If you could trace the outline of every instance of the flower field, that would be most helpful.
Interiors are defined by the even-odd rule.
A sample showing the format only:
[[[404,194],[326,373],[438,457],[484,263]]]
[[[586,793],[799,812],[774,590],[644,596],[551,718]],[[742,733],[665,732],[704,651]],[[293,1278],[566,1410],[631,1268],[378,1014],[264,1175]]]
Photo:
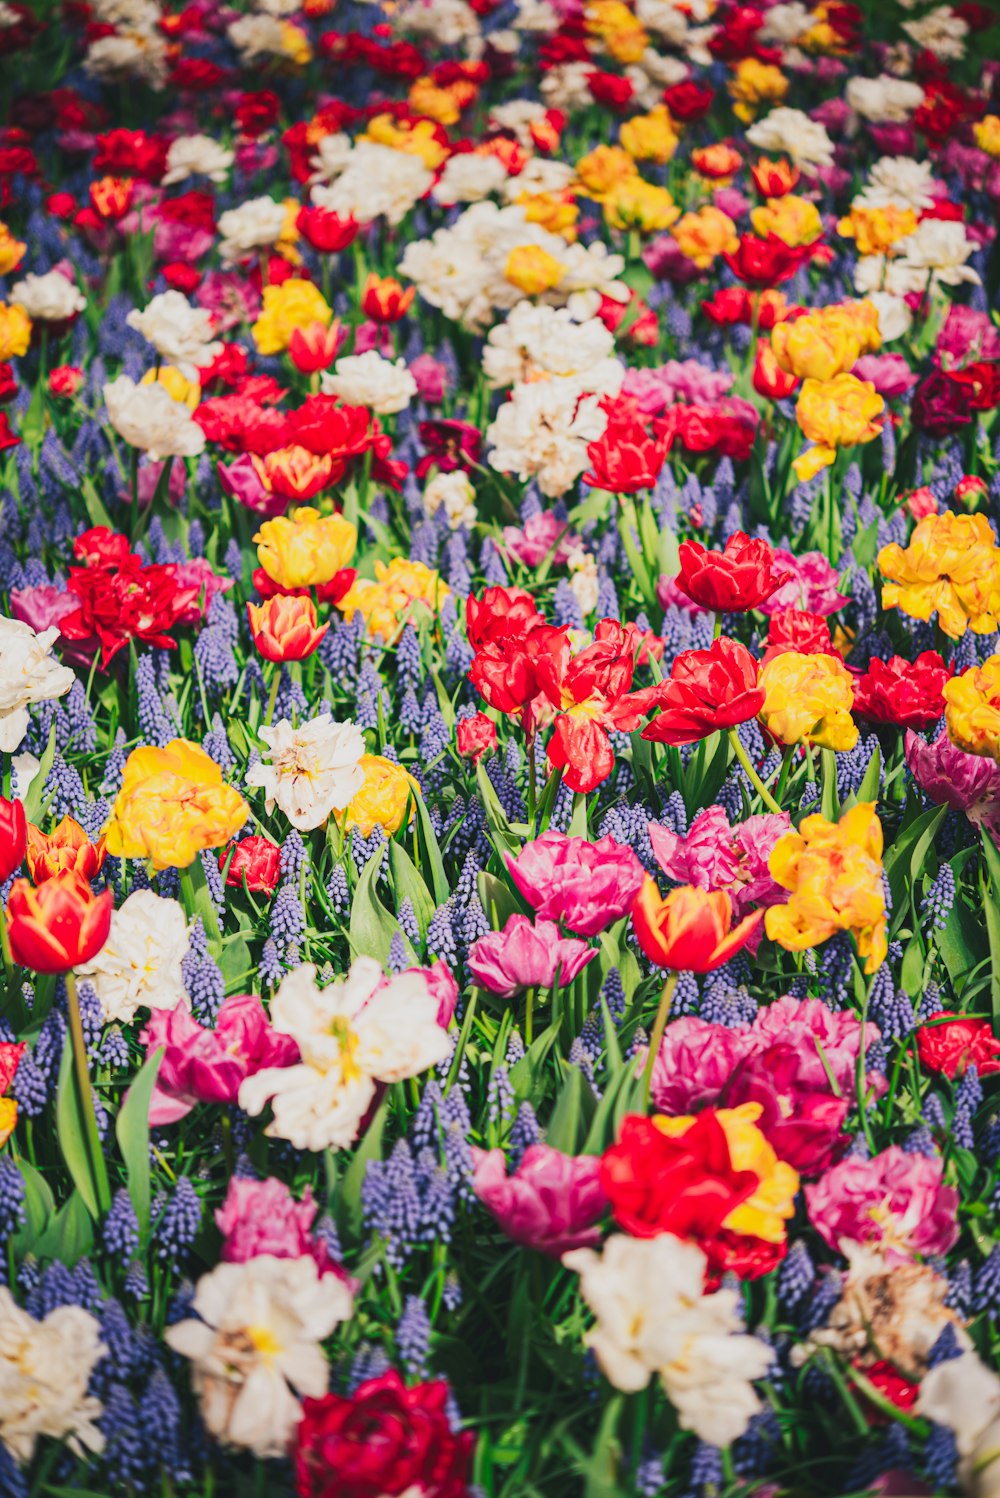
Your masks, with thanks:
[[[1000,10],[928,0],[239,0],[0,0],[0,1498],[898,1498],[1000,1491]]]

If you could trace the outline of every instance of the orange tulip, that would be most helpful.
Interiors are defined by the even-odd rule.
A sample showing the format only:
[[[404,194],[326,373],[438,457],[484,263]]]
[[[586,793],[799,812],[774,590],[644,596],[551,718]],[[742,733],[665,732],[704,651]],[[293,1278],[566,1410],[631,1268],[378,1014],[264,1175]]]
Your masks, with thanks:
[[[109,888],[95,896],[87,880],[75,870],[65,868],[35,888],[27,879],[18,878],[12,887],[7,906],[8,931],[12,956],[18,964],[41,973],[64,973],[93,958],[104,946],[109,935],[113,904],[113,893]]]
[[[313,498],[331,483],[334,472],[334,460],[330,454],[316,455],[304,446],[295,444],[272,451],[258,461],[262,464],[266,485],[274,492],[286,499],[303,502]]]
[[[773,161],[765,157],[751,165],[750,171],[758,193],[764,198],[779,198],[793,191],[800,179],[800,170],[785,159]]]
[[[27,827],[27,860],[32,880],[37,885],[66,870],[75,871],[88,881],[94,879],[102,867],[105,856],[105,841],[102,835],[95,844],[91,843],[83,829],[73,818],[65,815],[52,833],[47,835],[32,823]]]
[[[406,314],[415,297],[415,286],[404,289],[399,281],[391,277],[382,278],[369,272],[362,291],[361,305],[366,317],[376,322],[389,323],[397,321]]]
[[[763,911],[755,911],[731,928],[733,903],[725,891],[707,891],[691,886],[679,886],[662,899],[654,879],[647,877],[633,906],[632,921],[640,946],[652,962],[669,970],[707,973],[722,965],[744,946],[763,917]]]
[[[106,176],[90,184],[89,193],[93,208],[102,220],[117,222],[125,216],[131,206],[135,185],[132,178],[119,178],[112,176]]]
[[[300,373],[311,374],[330,368],[334,361],[345,336],[339,323],[336,319],[328,326],[318,319],[301,328],[294,328],[288,346],[288,354],[295,367]]]
[[[276,594],[261,605],[247,604],[248,616],[256,647],[264,658],[276,662],[302,659],[313,653],[329,629],[329,623],[317,627],[317,614],[313,600],[307,597]]]

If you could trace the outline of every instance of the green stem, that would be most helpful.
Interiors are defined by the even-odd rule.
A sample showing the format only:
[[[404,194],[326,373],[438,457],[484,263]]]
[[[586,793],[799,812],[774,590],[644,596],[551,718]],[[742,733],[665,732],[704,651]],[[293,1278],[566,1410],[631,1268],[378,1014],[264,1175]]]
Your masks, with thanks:
[[[0,950],[2,957],[7,987],[9,991],[13,975],[14,967],[5,913],[0,912]]]
[[[644,1112],[649,1106],[652,1077],[656,1059],[663,1036],[678,978],[677,971],[671,971],[664,983],[650,1040],[647,1059],[642,1081],[642,1095]]]
[[[137,537],[139,525],[139,488],[138,475],[140,454],[138,448],[132,448],[129,455],[130,467],[131,510],[130,521],[130,540],[134,543]]]
[[[534,987],[527,989],[525,1013],[525,1034],[524,1038],[526,1047],[530,1047],[533,1039],[533,1016],[536,991]]]
[[[282,668],[279,662],[275,667],[264,721],[264,725],[270,725],[274,712],[282,674]]]
[[[90,1076],[76,984],[75,974],[70,970],[65,973],[71,1040],[81,1107],[84,1118],[85,1142],[91,1162],[92,1175],[95,1184],[100,1212],[103,1216],[110,1210],[112,1198],[96,1120]]]
[[[727,733],[737,759],[754,786],[764,803],[772,812],[781,814],[782,808],[770,793],[753,766],[735,728],[730,728]]]
[[[536,769],[536,738],[534,733],[529,733],[527,741],[528,778],[528,820],[533,826],[535,821],[537,800]]]

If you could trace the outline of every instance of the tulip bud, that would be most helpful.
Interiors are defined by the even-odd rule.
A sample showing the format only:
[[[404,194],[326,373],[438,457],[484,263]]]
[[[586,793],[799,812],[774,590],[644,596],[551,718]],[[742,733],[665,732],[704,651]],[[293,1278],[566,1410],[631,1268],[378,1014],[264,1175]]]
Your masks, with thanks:
[[[498,743],[496,726],[485,714],[477,713],[472,716],[459,720],[456,729],[456,738],[459,754],[464,758],[471,758],[477,762],[485,753],[495,751]]]
[[[11,801],[0,796],[0,882],[5,881],[23,862],[26,849],[26,818],[23,804],[19,801]]]
[[[379,323],[390,323],[400,320],[407,312],[414,299],[416,287],[403,288],[399,281],[391,277],[381,278],[369,272],[362,291],[361,306],[367,318]]]
[[[19,965],[44,973],[64,973],[92,959],[104,946],[108,938],[113,908],[113,895],[110,888],[95,896],[87,880],[74,870],[64,870],[35,888],[24,878],[14,881],[7,907],[8,930],[12,956]]]
[[[288,348],[289,357],[298,371],[305,374],[311,374],[330,368],[336,358],[339,349],[344,340],[345,334],[338,321],[334,320],[328,327],[321,321],[316,320],[302,328],[297,328],[292,332]]]
[[[975,475],[964,475],[955,486],[954,493],[955,500],[972,509],[985,500],[989,492],[989,487],[983,478]]]
[[[256,647],[264,658],[276,662],[303,659],[313,653],[329,629],[328,623],[318,627],[316,609],[311,598],[278,594],[259,605],[247,603],[248,616]]]
[[[228,887],[242,888],[245,882],[247,890],[256,893],[272,893],[278,884],[280,876],[280,848],[264,836],[250,836],[237,843],[230,844],[221,854],[219,860],[220,871],[226,869],[225,882]]]

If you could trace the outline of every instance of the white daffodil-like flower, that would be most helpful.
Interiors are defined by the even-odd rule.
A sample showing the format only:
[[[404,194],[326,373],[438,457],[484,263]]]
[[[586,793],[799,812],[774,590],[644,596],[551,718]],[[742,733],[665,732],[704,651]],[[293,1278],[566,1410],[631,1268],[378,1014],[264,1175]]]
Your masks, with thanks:
[[[220,253],[224,262],[232,263],[260,249],[275,245],[283,236],[288,215],[285,205],[265,195],[245,202],[221,214],[218,221],[218,230],[220,237]]]
[[[326,713],[295,727],[286,719],[257,730],[266,747],[263,759],[248,770],[246,784],[264,788],[268,812],[276,804],[298,832],[309,831],[324,824],[332,812],[344,810],[365,781],[360,762],[366,748],[362,732],[352,721],[337,722]]]
[[[116,380],[104,386],[103,393],[109,421],[126,443],[147,452],[153,461],[172,456],[198,456],[205,448],[205,437],[202,428],[193,420],[187,407],[172,398],[162,384],[137,384],[127,376],[119,376]]]
[[[523,482],[536,477],[542,493],[555,498],[566,492],[588,465],[587,446],[603,434],[607,420],[596,396],[580,397],[574,381],[554,381],[515,385],[510,399],[501,406],[486,435],[493,450],[489,458],[490,465],[499,472],[516,472]]]
[[[847,102],[857,115],[875,123],[906,121],[922,103],[924,92],[921,86],[909,80],[896,78],[886,73],[873,79],[858,77],[849,80],[846,91]]]
[[[695,1245],[666,1234],[642,1241],[618,1233],[607,1240],[602,1254],[590,1249],[573,1250],[563,1256],[563,1264],[581,1275],[581,1293],[598,1321],[585,1338],[609,1382],[624,1392],[638,1392],[657,1375],[683,1426],[714,1446],[725,1447],[742,1435],[761,1406],[752,1381],[764,1376],[773,1361],[773,1351],[758,1338],[743,1334],[739,1295],[731,1290],[704,1293],[705,1254]]]
[[[917,20],[904,22],[902,28],[918,47],[931,53],[940,61],[957,61],[964,57],[970,25],[950,6],[944,5],[936,8]]]
[[[439,1001],[418,969],[386,979],[378,962],[365,956],[354,961],[347,976],[320,990],[313,965],[303,965],[284,977],[270,1007],[271,1027],[296,1039],[302,1063],[285,1068],[267,1068],[246,1079],[240,1089],[239,1104],[249,1115],[259,1114],[270,1100],[275,1115],[265,1131],[272,1137],[287,1139],[298,1149],[344,1148],[354,1142],[360,1124],[376,1094],[376,1086],[419,1075],[450,1054],[451,1041],[437,1020]]]
[[[52,647],[59,634],[58,626],[54,626],[38,634],[26,623],[0,616],[0,752],[11,754],[18,750],[29,726],[29,705],[63,696],[70,691],[76,678],[72,670],[60,664],[51,654]]]
[[[354,1311],[351,1288],[337,1274],[320,1274],[313,1257],[281,1258],[263,1254],[241,1263],[222,1263],[199,1280],[192,1306],[199,1319],[188,1318],[167,1329],[163,1338],[174,1351],[191,1360],[193,1382],[207,1430],[220,1441],[250,1450],[259,1458],[283,1456],[301,1414],[299,1396],[318,1397],[327,1391],[329,1368],[321,1343]]]
[[[449,473],[437,473],[424,490],[423,500],[425,512],[432,517],[440,509],[444,510],[450,530],[457,530],[463,526],[470,529],[475,525],[477,518],[475,490],[468,477],[463,471],[457,470]]]
[[[930,163],[907,157],[896,156],[881,158],[871,169],[864,189],[853,201],[857,206],[875,208],[894,205],[900,208],[913,208],[917,213],[931,206],[934,200],[932,189],[933,173]]]
[[[555,376],[561,378],[576,377],[590,393],[604,393],[613,385],[616,394],[622,382],[623,368],[614,356],[615,337],[597,317],[577,323],[567,309],[536,305],[524,300],[514,308],[505,322],[498,324],[490,331],[483,355],[483,368],[490,384],[499,387]]]
[[[86,298],[73,280],[55,269],[42,275],[30,273],[10,287],[10,303],[20,306],[34,322],[60,322],[79,314],[87,305]]]
[[[143,310],[132,308],[126,319],[128,326],[141,333],[165,361],[174,365],[187,380],[197,380],[199,367],[209,364],[222,351],[223,344],[214,338],[214,327],[211,313],[201,308],[195,308],[181,292],[171,289],[154,297]]]
[[[89,962],[76,970],[79,979],[89,981],[97,993],[105,1022],[130,1022],[140,1007],[169,1010],[187,1001],[181,964],[190,947],[187,919],[178,901],[158,896],[150,890],[136,890],[113,912],[108,940],[99,953]]]
[[[314,186],[311,199],[315,205],[344,217],[352,217],[363,223],[383,216],[390,225],[397,225],[433,185],[434,175],[417,156],[371,141],[359,140],[353,147],[345,164],[331,184]]]
[[[767,155],[787,155],[797,166],[810,168],[831,166],[834,159],[834,148],[824,126],[801,111],[783,105],[772,110],[748,129],[746,135],[748,142]]]
[[[922,221],[914,233],[899,241],[895,247],[900,258],[894,264],[902,271],[908,271],[922,280],[922,284],[955,286],[964,282],[980,284],[979,274],[966,263],[977,247],[966,235],[964,225],[960,222],[929,218]]]
[[[40,1436],[66,1442],[78,1456],[85,1449],[96,1454],[105,1442],[97,1423],[104,1411],[100,1400],[87,1392],[92,1371],[107,1349],[101,1342],[101,1324],[81,1306],[60,1306],[39,1322],[17,1306],[8,1288],[0,1286],[0,1439],[16,1462],[27,1464],[31,1459]]]

